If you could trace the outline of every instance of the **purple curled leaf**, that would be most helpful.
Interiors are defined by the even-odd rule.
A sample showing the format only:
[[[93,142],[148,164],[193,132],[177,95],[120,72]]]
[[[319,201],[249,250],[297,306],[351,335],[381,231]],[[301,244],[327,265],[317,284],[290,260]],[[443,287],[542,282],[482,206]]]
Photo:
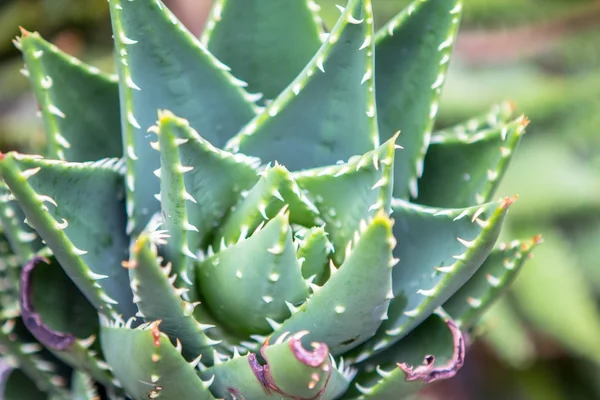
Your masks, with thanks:
[[[436,358],[432,355],[427,355],[424,360],[423,364],[416,367],[409,366],[405,363],[397,363],[398,367],[406,373],[406,380],[409,381],[421,380],[425,383],[430,383],[439,380],[447,379],[455,376],[464,363],[465,355],[465,339],[462,332],[452,320],[447,320],[446,322],[453,336],[453,356],[446,364],[436,367],[434,366]]]
[[[259,363],[255,353],[248,354],[248,360],[250,367],[256,378],[263,388],[266,394],[270,396],[274,392],[278,393],[288,398],[295,400],[314,400],[319,399],[325,390],[331,376],[331,367],[328,363],[324,364],[328,360],[329,354],[329,350],[327,345],[323,343],[312,343],[314,351],[309,351],[304,348],[301,342],[302,337],[309,333],[306,331],[301,331],[292,336],[288,341],[291,350],[297,360],[312,368],[321,367],[323,371],[327,371],[327,376],[325,383],[320,391],[310,398],[300,398],[286,392],[277,386],[272,376],[266,355],[264,351],[269,345],[269,339],[264,343],[260,350],[260,353],[266,363],[264,366]],[[241,393],[236,393],[241,396]]]
[[[42,322],[40,315],[36,312],[32,302],[32,295],[33,291],[32,284],[32,273],[35,267],[41,262],[50,264],[49,260],[43,257],[35,256],[23,267],[20,278],[20,303],[22,320],[27,329],[46,347],[56,350],[67,350],[76,340],[74,335],[53,330]]]
[[[302,346],[301,338],[309,332],[303,331],[292,336],[289,341],[290,347],[297,360],[308,366],[315,368],[327,361],[329,353],[329,350],[327,345],[323,343],[314,343],[313,345],[314,351],[308,351]]]

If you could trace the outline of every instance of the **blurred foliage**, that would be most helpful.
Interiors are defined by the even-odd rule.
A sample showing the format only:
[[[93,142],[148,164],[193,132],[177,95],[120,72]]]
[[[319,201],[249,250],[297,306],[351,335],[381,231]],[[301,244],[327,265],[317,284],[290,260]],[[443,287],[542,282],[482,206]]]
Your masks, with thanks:
[[[510,294],[493,308],[474,335],[481,336],[459,378],[433,388],[426,399],[435,400],[521,399],[572,400],[600,398],[600,294],[600,133],[600,0],[465,0],[463,24],[440,107],[438,127],[447,127],[506,99],[512,100],[532,121],[499,191],[503,196],[518,193],[520,197],[511,210],[504,239],[530,236],[542,232],[545,242],[536,252],[536,257],[521,274]],[[33,117],[36,106],[28,92],[28,81],[17,72],[23,63],[10,41],[18,32],[16,28],[19,24],[38,31],[64,49],[107,70],[112,69],[106,0],[14,0],[3,2],[0,8],[0,149],[16,148],[26,151],[40,145],[41,122]],[[377,25],[381,26],[392,15],[408,4],[409,0],[373,0]],[[334,5],[345,0],[316,0],[321,4],[325,21],[330,27],[340,13]]]

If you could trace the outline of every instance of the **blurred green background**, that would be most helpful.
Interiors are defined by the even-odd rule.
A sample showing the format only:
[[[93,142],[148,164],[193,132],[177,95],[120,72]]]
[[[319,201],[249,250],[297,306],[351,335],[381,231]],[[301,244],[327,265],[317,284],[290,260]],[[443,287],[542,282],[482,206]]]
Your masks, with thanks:
[[[543,233],[545,243],[535,251],[535,257],[526,267],[507,296],[492,309],[477,330],[478,340],[469,351],[467,363],[456,379],[432,386],[419,400],[539,399],[546,400],[600,399],[600,131],[600,0],[464,0],[464,17],[441,103],[437,126],[443,128],[482,113],[503,100],[510,100],[532,121],[499,191],[500,195],[519,194],[519,199],[511,210],[502,241]],[[37,31],[66,51],[108,71],[112,71],[111,38],[106,0],[4,0],[0,5],[0,149],[33,152],[43,144],[42,128],[26,78],[18,74],[23,62],[10,40],[18,34],[18,25]],[[210,0],[169,0],[168,4],[195,34],[200,35],[210,4]],[[377,25],[381,25],[407,4],[408,0],[373,0]],[[327,25],[331,26],[339,14],[333,0],[318,0]]]

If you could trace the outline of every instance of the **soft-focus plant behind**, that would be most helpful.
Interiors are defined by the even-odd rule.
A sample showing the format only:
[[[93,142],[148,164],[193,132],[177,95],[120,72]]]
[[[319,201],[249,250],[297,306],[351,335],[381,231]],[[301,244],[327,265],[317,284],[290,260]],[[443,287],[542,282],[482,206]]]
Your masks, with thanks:
[[[600,0],[465,0],[464,21],[441,104],[438,125],[446,126],[485,111],[493,104],[506,99],[511,100],[533,121],[499,193],[503,195],[519,193],[521,200],[514,205],[505,237],[525,237],[544,231],[545,245],[539,248],[534,259],[520,275],[510,295],[497,304],[480,328],[483,338],[472,352],[476,354],[457,379],[449,383],[453,388],[436,386],[429,395],[433,399],[572,399],[600,398],[600,319],[600,264],[600,136],[597,131],[600,119]],[[31,150],[43,145],[41,121],[27,118],[36,105],[28,91],[28,82],[18,74],[22,62],[16,49],[6,46],[17,33],[13,28],[19,23],[34,27],[64,50],[94,64],[109,67],[111,63],[111,45],[106,0],[11,0],[0,4],[0,100],[0,149]],[[169,4],[194,33],[200,34],[210,0],[170,0]],[[373,0],[378,27],[407,4],[406,0]],[[334,0],[319,0],[330,23],[338,16]]]

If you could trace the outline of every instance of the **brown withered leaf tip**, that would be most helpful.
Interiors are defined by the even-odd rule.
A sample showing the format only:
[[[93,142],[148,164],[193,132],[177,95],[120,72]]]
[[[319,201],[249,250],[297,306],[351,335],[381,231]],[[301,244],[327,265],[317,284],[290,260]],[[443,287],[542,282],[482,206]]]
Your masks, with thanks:
[[[256,354],[252,353],[248,354],[248,361],[251,369],[267,395],[270,395],[275,392],[294,400],[316,400],[321,396],[327,387],[331,374],[331,366],[328,361],[329,349],[327,345],[323,343],[312,343],[314,349],[312,352],[307,350],[303,347],[301,339],[309,333],[306,331],[302,331],[293,335],[288,341],[291,349],[297,360],[310,367],[316,368],[320,366],[323,371],[327,372],[327,377],[322,389],[312,397],[308,398],[297,397],[284,391],[276,385],[270,371],[270,367],[264,350],[269,346],[269,339],[266,340],[260,350],[260,354],[265,361],[265,365],[261,365],[258,361]],[[241,393],[235,388],[228,388],[229,393],[237,395],[234,399],[244,399]],[[308,388],[312,389],[317,383],[310,382]]]
[[[423,364],[416,367],[409,366],[405,363],[397,363],[398,367],[406,373],[406,381],[413,381],[420,380],[426,383],[430,383],[439,380],[447,379],[455,376],[464,363],[465,355],[465,338],[463,334],[456,324],[451,320],[447,320],[446,322],[453,336],[453,344],[454,348],[452,358],[445,364],[438,367],[434,367],[435,361],[435,356],[431,355],[425,356]]]

